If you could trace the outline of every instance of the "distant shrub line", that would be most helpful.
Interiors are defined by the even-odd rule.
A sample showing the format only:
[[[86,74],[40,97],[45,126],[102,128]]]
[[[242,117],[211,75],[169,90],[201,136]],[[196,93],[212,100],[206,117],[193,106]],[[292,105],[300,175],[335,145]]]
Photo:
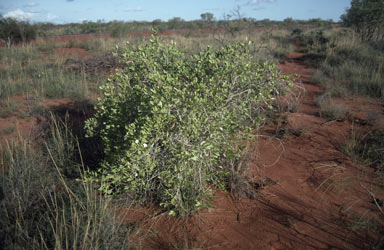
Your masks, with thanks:
[[[4,18],[0,16],[0,39],[4,39],[2,40],[5,41],[6,45],[9,46],[13,44],[24,43],[34,40],[37,34],[36,31],[36,27],[24,21],[20,21],[10,18]]]

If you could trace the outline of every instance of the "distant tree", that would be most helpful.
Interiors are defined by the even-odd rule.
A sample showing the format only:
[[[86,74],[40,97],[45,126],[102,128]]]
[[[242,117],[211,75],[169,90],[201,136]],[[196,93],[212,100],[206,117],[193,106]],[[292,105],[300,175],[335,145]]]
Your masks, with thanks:
[[[19,43],[23,43],[27,42],[36,38],[36,28],[27,22],[11,18],[5,18],[2,16],[0,16],[0,39],[3,39],[6,43],[8,47],[13,44]]]
[[[160,19],[156,19],[151,22],[152,29],[153,28],[154,28],[159,31],[165,31],[168,27],[167,22],[164,22]]]
[[[202,20],[208,22],[212,22],[214,19],[214,14],[207,12],[208,13],[203,13],[200,15]]]
[[[179,29],[181,28],[184,21],[182,18],[178,17],[174,17],[174,18],[168,20],[168,24],[170,29]]]
[[[98,23],[90,21],[85,20],[82,22],[81,29],[81,33],[87,34],[92,33],[96,33],[98,30],[99,25],[97,25],[101,23],[102,22],[98,22]]]
[[[55,24],[47,22],[38,22],[40,23],[35,23],[34,26],[36,29],[37,36],[42,37],[43,37],[47,36],[49,32],[59,27],[55,25]]]
[[[292,17],[288,17],[284,19],[283,22],[288,23],[290,24],[294,22],[293,18]]]
[[[245,15],[241,12],[241,8],[242,7],[238,6],[231,12],[233,13],[224,15],[224,19],[225,29],[233,36],[234,36],[239,33],[243,30],[249,27],[249,25],[248,20],[243,16]]]
[[[155,26],[159,25],[163,22],[162,21],[161,19],[156,19],[152,21],[152,25]]]
[[[350,26],[358,33],[360,37],[363,41],[378,40],[384,40],[384,0],[351,0],[351,8],[347,9],[346,13],[341,16],[341,19],[346,26]]]
[[[232,12],[232,16],[236,18],[235,19],[239,20],[243,19],[244,16],[242,12],[241,13],[241,8],[238,4],[235,9]]]

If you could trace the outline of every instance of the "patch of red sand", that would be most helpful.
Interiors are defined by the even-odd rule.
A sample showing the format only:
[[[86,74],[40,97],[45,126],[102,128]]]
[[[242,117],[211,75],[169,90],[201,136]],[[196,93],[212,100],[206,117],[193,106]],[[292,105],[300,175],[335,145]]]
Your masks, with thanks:
[[[89,57],[89,55],[87,51],[85,49],[81,48],[54,48],[54,51],[56,55],[65,57],[66,58],[74,58],[79,59]]]
[[[80,35],[68,35],[49,37],[41,37],[37,38],[35,42],[49,42],[62,43],[66,43],[72,40],[80,41],[84,41],[93,40],[99,38],[103,38],[107,39],[111,38],[111,35],[109,34],[99,34],[101,35],[93,34],[84,34]]]
[[[378,237],[373,232],[353,230],[348,225],[357,216],[375,217],[375,208],[369,196],[360,186],[356,177],[356,173],[363,173],[361,169],[356,167],[350,159],[341,152],[342,145],[347,141],[352,129],[365,129],[361,125],[348,122],[328,121],[318,116],[319,110],[313,99],[323,91],[320,87],[312,84],[310,78],[312,70],[300,62],[301,53],[293,52],[287,62],[279,66],[284,74],[300,74],[299,80],[306,90],[306,97],[297,113],[287,113],[287,118],[283,128],[285,131],[298,130],[302,131],[301,135],[297,136],[288,132],[280,139],[276,138],[276,132],[279,128],[267,126],[260,133],[266,135],[259,137],[247,175],[254,179],[267,178],[277,182],[258,191],[256,199],[233,199],[229,194],[218,192],[212,203],[214,208],[201,211],[185,220],[181,220],[164,214],[155,216],[152,209],[119,209],[124,223],[137,225],[147,229],[142,244],[143,249],[195,248],[206,249],[361,249],[369,247],[369,240]],[[367,184],[371,173],[368,169],[365,173],[362,183]]]
[[[46,122],[44,118],[39,116],[34,115],[30,115],[32,109],[34,104],[34,100],[27,96],[23,95],[19,95],[10,98],[2,104],[12,103],[17,106],[17,111],[10,115],[2,118],[0,118],[0,131],[5,131],[10,128],[13,128],[11,133],[0,133],[0,144],[2,144],[6,141],[18,140],[20,134],[23,138],[27,138],[32,140],[38,138],[42,135],[41,133],[42,123]],[[52,109],[59,106],[67,105],[71,105],[71,100],[67,98],[63,98],[59,99],[46,99],[40,104],[46,109]]]

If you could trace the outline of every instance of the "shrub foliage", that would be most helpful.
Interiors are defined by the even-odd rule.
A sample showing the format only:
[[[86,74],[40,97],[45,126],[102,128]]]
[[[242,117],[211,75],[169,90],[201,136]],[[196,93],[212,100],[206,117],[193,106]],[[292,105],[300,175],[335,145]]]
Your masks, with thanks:
[[[27,22],[23,21],[21,21],[11,18],[5,18],[1,16],[0,17],[0,39],[2,39],[7,42],[8,46],[12,44],[23,42],[24,43],[32,40],[36,38],[36,28]]]
[[[383,28],[384,22],[384,0],[351,0],[351,6],[346,13],[341,16],[341,18],[345,25],[353,27],[360,36],[363,41],[378,40],[384,40],[384,32]]]
[[[262,110],[270,106],[273,96],[289,84],[289,80],[278,72],[273,64],[259,64],[249,52],[249,44],[245,43],[232,44],[215,51],[210,47],[196,55],[188,56],[176,48],[175,44],[163,44],[157,37],[153,37],[141,46],[125,48],[122,56],[126,66],[112,76],[102,88],[103,94],[96,106],[96,115],[86,122],[87,136],[100,136],[105,146],[105,158],[97,172],[90,173],[87,180],[99,182],[101,190],[108,194],[125,193],[135,200],[160,202],[158,203],[172,214],[184,215],[206,205],[212,194],[212,187],[226,188],[230,177],[240,160],[241,153],[244,149],[245,141],[252,140],[251,129],[263,122]]]

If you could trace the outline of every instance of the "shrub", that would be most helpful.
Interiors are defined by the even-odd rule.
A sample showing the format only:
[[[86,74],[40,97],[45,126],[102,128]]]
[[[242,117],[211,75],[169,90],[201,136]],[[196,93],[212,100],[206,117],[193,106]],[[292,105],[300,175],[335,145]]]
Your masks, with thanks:
[[[380,0],[351,0],[351,6],[346,13],[341,16],[341,18],[344,24],[353,28],[358,33],[362,41],[380,40],[384,39],[383,27],[384,21],[384,1]]]
[[[298,28],[296,28],[292,30],[291,36],[296,37],[300,37],[301,36],[303,32],[302,29]]]
[[[0,38],[6,41],[8,45],[14,44],[22,42],[24,43],[32,40],[35,39],[36,35],[36,28],[28,23],[28,22],[23,21],[19,21],[15,19],[9,18],[4,18],[0,16]]]
[[[309,49],[318,53],[320,52],[324,52],[328,43],[329,43],[329,38],[325,36],[324,31],[322,30],[314,30],[316,31],[312,31],[307,34],[303,36],[302,41],[305,45],[307,45]]]
[[[146,44],[125,49],[122,56],[126,66],[110,78],[107,84],[101,87],[104,96],[98,100],[95,116],[86,122],[87,136],[99,135],[105,146],[105,158],[98,171],[89,174],[88,180],[102,183],[99,188],[107,194],[128,193],[132,199],[144,201],[155,201],[172,214],[185,215],[205,205],[212,195],[212,187],[225,188],[235,163],[240,162],[240,157],[245,141],[252,139],[251,126],[259,126],[263,120],[262,109],[270,105],[272,95],[288,83],[287,79],[279,74],[273,65],[266,63],[261,65],[251,57],[248,44],[238,43],[226,46],[216,51],[209,47],[204,51],[189,57],[178,50],[174,43],[165,46],[158,38],[153,36]]]

